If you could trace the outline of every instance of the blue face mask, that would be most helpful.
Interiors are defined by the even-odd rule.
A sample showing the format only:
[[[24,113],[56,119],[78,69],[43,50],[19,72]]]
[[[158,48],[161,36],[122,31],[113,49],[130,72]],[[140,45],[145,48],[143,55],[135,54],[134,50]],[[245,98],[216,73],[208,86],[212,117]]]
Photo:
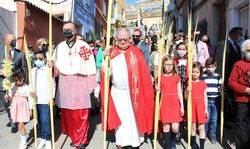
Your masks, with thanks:
[[[34,59],[35,57],[33,53],[31,53],[30,55],[29,53],[30,59]]]
[[[36,67],[40,68],[44,66],[45,66],[45,61],[41,60],[37,59],[39,60],[35,60],[34,62],[36,66]]]

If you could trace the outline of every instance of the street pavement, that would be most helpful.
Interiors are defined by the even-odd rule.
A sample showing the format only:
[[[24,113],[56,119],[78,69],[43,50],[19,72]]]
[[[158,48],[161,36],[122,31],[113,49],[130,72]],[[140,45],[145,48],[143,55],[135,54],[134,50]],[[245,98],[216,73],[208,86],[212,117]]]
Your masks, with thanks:
[[[6,127],[7,119],[7,114],[4,112],[0,112],[0,149],[18,149],[19,142],[20,137],[18,133],[14,134],[10,134],[10,128]],[[90,118],[89,140],[90,140],[89,144],[86,149],[99,149],[103,148],[103,134],[101,130],[101,124],[100,115],[97,115]],[[66,135],[60,133],[60,123],[58,118],[56,118],[55,121],[55,148],[60,149],[73,149],[70,145],[71,139]],[[33,131],[33,120],[26,124],[26,129],[29,134],[30,137],[28,138],[29,142],[29,148],[34,148]],[[110,134],[107,135],[107,140],[109,140],[107,143],[107,149],[116,149],[114,135]],[[208,140],[210,139],[206,139],[205,148],[208,149],[219,149],[223,148],[219,143],[213,144]],[[146,143],[145,143],[139,148],[142,149],[152,149],[152,139],[147,139]],[[181,145],[177,145],[177,149],[183,149],[187,148],[187,144],[183,139]],[[157,149],[162,149],[161,145],[160,140],[157,144]],[[228,147],[223,147],[226,148],[232,148],[234,149],[234,147],[228,145]],[[197,142],[199,145],[198,137],[197,135]],[[39,142],[40,138],[39,140],[38,138],[38,144]]]

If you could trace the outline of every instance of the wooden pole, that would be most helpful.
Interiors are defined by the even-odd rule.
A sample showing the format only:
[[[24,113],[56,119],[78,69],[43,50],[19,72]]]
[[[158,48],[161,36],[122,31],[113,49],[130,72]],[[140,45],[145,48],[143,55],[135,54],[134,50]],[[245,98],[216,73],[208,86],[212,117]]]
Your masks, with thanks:
[[[221,114],[220,133],[220,139],[221,145],[223,140],[223,135],[224,119],[224,88],[222,88],[221,99],[221,109],[220,114]],[[226,57],[227,43],[228,34],[227,33],[229,31],[226,31],[226,34],[224,45],[223,57],[222,66],[222,87],[224,87],[225,71],[225,61]]]
[[[189,69],[188,74],[189,77],[188,84],[192,89],[192,69],[193,59],[192,61],[193,53],[193,45],[191,39],[191,34],[192,26],[191,28],[192,23],[191,21],[192,17],[191,19],[191,14],[189,14],[188,21],[188,65]],[[188,108],[187,106],[188,112],[188,149],[192,148],[191,147],[190,145],[191,143],[191,136],[192,120],[192,103],[191,92],[192,91],[188,92]]]
[[[55,149],[55,143],[54,145],[55,139],[54,130],[54,126],[53,109],[53,85],[52,72],[52,68],[53,67],[49,68],[49,87],[50,103],[50,113],[51,129],[52,145],[52,149]],[[52,5],[51,0],[49,2],[49,11],[50,9],[49,14],[49,57],[51,61],[52,59]]]
[[[173,25],[173,20],[170,25],[167,37],[166,50],[165,54],[168,55],[169,55],[169,46],[171,39],[170,41],[170,37]]]
[[[32,93],[34,90],[33,81],[32,74],[31,61],[29,55],[29,51],[27,45],[27,43],[25,35],[24,36],[24,50],[27,63],[28,69],[29,78],[29,82],[31,89]],[[37,114],[36,103],[33,97],[32,96],[33,112],[34,132],[35,148],[37,148]]]
[[[107,126],[107,122],[108,106],[108,97],[109,81],[109,63],[110,59],[109,56],[106,56],[105,58],[104,71],[105,75],[104,76],[104,132],[103,149],[107,148],[106,147],[106,140]],[[113,0],[109,0],[108,7],[108,12],[107,23],[107,27],[106,44],[106,48],[109,49],[110,42],[111,26],[111,16],[112,10]]]
[[[154,139],[153,141],[154,145],[154,149],[156,149],[157,141],[158,124],[159,118],[159,113],[160,105],[159,107],[160,102],[159,104],[160,98],[160,90],[157,90],[156,94],[155,107],[155,114],[154,118],[155,116],[154,123]],[[157,85],[160,86],[161,76],[162,59],[162,54],[164,47],[164,38],[161,38],[158,42],[157,44],[158,48],[157,46],[158,52],[158,66],[157,75],[158,73],[157,81]]]

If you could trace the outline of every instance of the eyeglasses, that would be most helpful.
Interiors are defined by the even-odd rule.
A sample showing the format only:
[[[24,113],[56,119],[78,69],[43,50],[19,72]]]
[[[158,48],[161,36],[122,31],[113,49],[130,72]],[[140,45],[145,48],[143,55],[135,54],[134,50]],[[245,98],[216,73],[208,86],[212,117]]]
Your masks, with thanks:
[[[173,64],[165,64],[163,65],[164,67],[169,66],[173,66]]]
[[[129,38],[117,38],[117,42],[123,42],[121,41],[128,42],[129,40]]]
[[[132,35],[133,38],[137,38],[141,37],[141,35]]]

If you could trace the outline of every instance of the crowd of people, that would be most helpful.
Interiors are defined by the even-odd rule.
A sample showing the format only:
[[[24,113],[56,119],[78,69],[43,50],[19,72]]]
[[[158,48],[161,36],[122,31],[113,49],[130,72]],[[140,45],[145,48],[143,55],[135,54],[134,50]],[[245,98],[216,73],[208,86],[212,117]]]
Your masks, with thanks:
[[[209,36],[204,34],[201,38],[198,31],[194,32],[191,38],[193,45],[192,70],[189,69],[188,62],[187,36],[182,31],[172,36],[169,45],[169,53],[164,53],[163,57],[159,57],[157,51],[157,35],[145,36],[141,29],[134,29],[131,35],[129,28],[120,28],[115,35],[111,37],[110,46],[106,46],[106,37],[92,41],[85,41],[84,37],[77,33],[76,25],[72,22],[66,22],[63,26],[63,35],[65,40],[57,45],[53,44],[53,57],[49,59],[48,40],[44,38],[37,39],[37,48],[29,47],[32,70],[28,72],[25,54],[20,50],[16,49],[16,37],[10,33],[5,36],[5,43],[10,45],[10,50],[1,49],[1,61],[7,57],[11,60],[13,65],[10,90],[6,91],[0,86],[1,100],[9,120],[6,127],[11,127],[11,133],[20,132],[20,140],[19,149],[27,149],[27,136],[25,125],[31,120],[33,109],[32,98],[35,99],[37,112],[38,130],[41,140],[37,148],[51,149],[50,101],[49,78],[53,77],[53,97],[61,119],[61,132],[68,135],[72,140],[71,146],[80,149],[85,149],[89,142],[88,133],[90,115],[101,113],[103,127],[104,117],[103,112],[108,108],[107,119],[107,131],[115,133],[116,144],[118,149],[133,148],[138,149],[141,145],[154,130],[155,91],[161,91],[159,122],[164,149],[174,149],[181,140],[186,129],[187,115],[187,103],[188,93],[191,92],[192,104],[192,120],[191,143],[192,148],[205,148],[205,141],[208,136],[212,144],[216,144],[218,138],[217,131],[219,120],[219,104],[222,90],[224,90],[226,107],[225,116],[226,126],[228,121],[234,122],[231,127],[234,132],[236,147],[240,149],[245,149],[250,145],[249,130],[250,61],[250,39],[239,42],[243,28],[237,27],[232,28],[227,39],[224,87],[222,80],[222,66],[224,46],[223,42],[215,46],[211,44]],[[162,58],[160,86],[158,84],[158,59]],[[104,90],[108,89],[108,107],[104,107]],[[110,56],[109,68],[105,68],[104,61],[105,56]],[[104,75],[110,76],[109,87],[105,88]],[[196,134],[198,128],[200,141],[199,146],[196,142]],[[1,85],[5,77],[2,69],[0,69]],[[51,67],[53,71],[53,76],[48,75]],[[28,81],[30,72],[32,77],[32,82]],[[189,78],[189,71],[192,72],[192,78]],[[108,69],[108,75],[103,69]],[[32,91],[31,85],[35,87]]]

